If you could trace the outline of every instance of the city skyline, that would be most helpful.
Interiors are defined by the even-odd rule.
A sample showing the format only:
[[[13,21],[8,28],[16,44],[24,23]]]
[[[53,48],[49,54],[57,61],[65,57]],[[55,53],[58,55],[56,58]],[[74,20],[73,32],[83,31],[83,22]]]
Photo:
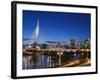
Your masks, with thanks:
[[[71,39],[84,40],[88,38],[90,39],[90,21],[91,19],[90,14],[82,13],[71,13],[65,12],[67,13],[61,12],[55,12],[39,11],[30,11],[24,10],[23,13],[23,40],[27,42],[28,41],[33,37],[35,36],[32,36],[34,30],[35,30],[37,23],[38,18],[39,20],[39,25],[40,29],[38,42],[41,43],[45,42],[46,41],[66,41],[66,42],[70,40]]]

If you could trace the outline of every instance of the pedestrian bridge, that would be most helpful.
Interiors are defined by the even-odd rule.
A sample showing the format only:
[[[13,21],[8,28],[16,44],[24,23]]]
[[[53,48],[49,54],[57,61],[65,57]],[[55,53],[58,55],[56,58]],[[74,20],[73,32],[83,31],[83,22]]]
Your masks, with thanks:
[[[24,51],[24,53],[29,54],[29,53],[32,54],[33,52],[38,53],[53,52],[62,53],[64,52],[69,53],[72,52],[73,53],[82,52],[80,53],[84,52],[82,53],[88,52],[86,53],[90,52],[90,49],[24,49],[23,53]]]

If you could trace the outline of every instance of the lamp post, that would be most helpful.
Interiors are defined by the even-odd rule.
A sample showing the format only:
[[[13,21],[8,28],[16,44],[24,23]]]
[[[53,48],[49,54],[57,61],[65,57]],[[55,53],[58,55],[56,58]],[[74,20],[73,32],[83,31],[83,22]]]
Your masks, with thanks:
[[[59,57],[58,64],[60,67],[62,60],[61,62],[61,57],[63,54],[63,52],[59,52],[57,53]]]
[[[89,50],[90,49],[86,49],[87,53],[86,59],[88,60],[89,59],[88,56],[89,52],[88,54]]]

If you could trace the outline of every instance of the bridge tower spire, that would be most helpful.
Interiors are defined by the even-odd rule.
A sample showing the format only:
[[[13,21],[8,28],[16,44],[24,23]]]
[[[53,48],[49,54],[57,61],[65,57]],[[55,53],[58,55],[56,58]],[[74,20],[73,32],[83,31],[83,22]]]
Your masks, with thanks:
[[[34,41],[34,48],[38,47],[37,46],[39,34],[39,20],[38,18],[37,23],[34,33],[34,37],[33,35],[34,39],[33,37]]]

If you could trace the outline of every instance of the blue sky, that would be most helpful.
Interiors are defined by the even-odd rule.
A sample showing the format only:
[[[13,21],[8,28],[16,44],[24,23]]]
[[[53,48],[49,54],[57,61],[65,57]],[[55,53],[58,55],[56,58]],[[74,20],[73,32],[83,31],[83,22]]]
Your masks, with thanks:
[[[39,23],[40,29],[38,42],[41,43],[47,41],[66,41],[66,42],[71,39],[83,40],[89,38],[90,38],[90,28],[91,24],[90,26],[91,22],[90,24],[91,19],[91,15],[90,14],[82,13],[70,13],[64,12],[66,13],[62,12],[53,12],[39,11],[35,11],[23,10],[23,39],[24,41],[29,39],[33,37],[32,34],[36,27],[37,21],[39,18]]]

